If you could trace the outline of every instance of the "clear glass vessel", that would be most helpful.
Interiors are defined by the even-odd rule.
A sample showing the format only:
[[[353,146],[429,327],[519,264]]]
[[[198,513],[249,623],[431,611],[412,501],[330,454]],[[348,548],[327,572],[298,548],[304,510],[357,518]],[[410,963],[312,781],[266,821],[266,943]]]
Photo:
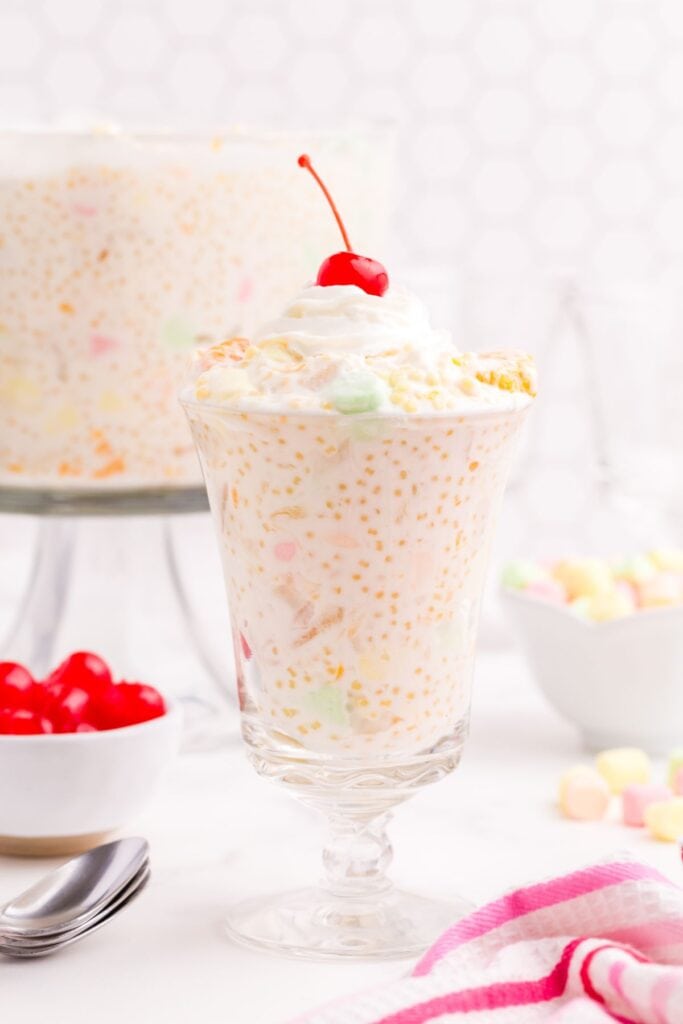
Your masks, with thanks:
[[[196,133],[112,130],[0,130],[0,508],[52,503],[57,508],[74,491],[94,500],[100,492],[154,490],[167,502],[169,489],[200,489],[201,475],[186,423],[175,398],[194,346],[250,330],[255,320],[274,315],[308,272],[336,243],[336,225],[318,215],[321,199],[307,184],[295,162],[299,152],[311,148],[338,181],[340,198],[350,212],[361,250],[382,253],[390,204],[391,132],[377,125],[324,132],[221,129]],[[41,492],[44,498],[14,493],[28,489]]]
[[[491,535],[525,408],[462,414],[368,415],[246,413],[184,400],[205,476],[221,553],[232,622],[243,735],[252,764],[261,775],[279,783],[327,816],[332,834],[323,854],[326,878],[320,887],[254,900],[232,908],[228,924],[231,935],[249,944],[314,957],[399,957],[417,953],[465,909],[395,890],[385,875],[392,856],[386,828],[392,808],[457,766],[467,734],[476,627]]]

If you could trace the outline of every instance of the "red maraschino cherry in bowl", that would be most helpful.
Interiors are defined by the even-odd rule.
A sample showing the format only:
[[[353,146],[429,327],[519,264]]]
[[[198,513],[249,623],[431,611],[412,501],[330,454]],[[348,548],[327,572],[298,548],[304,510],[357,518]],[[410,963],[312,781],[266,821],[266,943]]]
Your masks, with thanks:
[[[22,735],[105,731],[139,724],[166,714],[166,703],[158,690],[151,686],[136,682],[114,681],[108,666],[102,658],[92,652],[76,652],[67,658],[43,681],[34,680],[27,669],[18,663],[0,662],[0,735]]]
[[[107,663],[95,653],[80,651],[69,656],[43,680],[36,680],[27,668],[14,662],[0,662],[0,853],[40,855],[68,854],[95,846],[141,810],[178,747],[180,736],[180,711],[176,704],[151,686],[139,682],[115,681]]]

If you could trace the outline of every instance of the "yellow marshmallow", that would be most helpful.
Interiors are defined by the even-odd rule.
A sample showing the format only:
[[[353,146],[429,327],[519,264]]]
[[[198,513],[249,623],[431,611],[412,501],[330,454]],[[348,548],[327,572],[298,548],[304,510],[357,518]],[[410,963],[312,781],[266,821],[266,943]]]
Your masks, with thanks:
[[[110,390],[106,390],[101,393],[98,403],[98,407],[102,412],[109,413],[114,413],[122,410],[125,406],[125,401],[117,392]]]
[[[360,656],[358,662],[359,671],[365,680],[375,682],[383,681],[387,676],[389,665],[389,658],[387,654],[379,655],[371,651]]]
[[[661,841],[674,842],[683,835],[683,797],[675,797],[668,800],[655,802],[646,807],[644,815],[645,824],[652,837]]]
[[[583,596],[591,597],[598,594],[609,593],[613,588],[613,581],[610,569],[608,564],[598,559],[586,558],[569,560],[558,563],[553,570],[553,576],[565,586],[570,600]]]
[[[632,783],[646,783],[650,781],[651,775],[651,767],[649,759],[645,752],[637,748],[629,748],[625,747],[611,749],[601,752],[596,759],[596,767],[601,776],[605,779],[613,793],[620,794],[626,786]]]
[[[649,558],[659,569],[672,572],[683,572],[683,549],[669,548],[661,548],[653,550],[649,554]]]
[[[47,429],[53,432],[64,431],[71,429],[78,425],[81,419],[78,409],[71,405],[66,404],[57,408],[52,415],[47,418],[46,423]]]
[[[634,603],[628,596],[619,590],[614,589],[607,592],[595,594],[587,599],[588,617],[594,621],[599,622],[609,621],[630,614],[634,611]]]

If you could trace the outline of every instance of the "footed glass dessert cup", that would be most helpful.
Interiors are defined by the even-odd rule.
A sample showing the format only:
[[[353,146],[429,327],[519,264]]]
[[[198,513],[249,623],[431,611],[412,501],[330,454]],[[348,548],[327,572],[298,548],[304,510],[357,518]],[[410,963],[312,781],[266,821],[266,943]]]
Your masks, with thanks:
[[[231,908],[228,932],[244,943],[301,956],[375,958],[414,956],[467,909],[467,904],[442,903],[396,890],[385,875],[393,853],[385,830],[393,808],[458,765],[467,732],[477,619],[491,534],[526,407],[412,415],[242,411],[183,398],[206,479],[223,564],[232,621],[243,738],[257,773],[282,785],[328,818],[331,836],[323,854],[325,878],[319,887],[251,900]]]

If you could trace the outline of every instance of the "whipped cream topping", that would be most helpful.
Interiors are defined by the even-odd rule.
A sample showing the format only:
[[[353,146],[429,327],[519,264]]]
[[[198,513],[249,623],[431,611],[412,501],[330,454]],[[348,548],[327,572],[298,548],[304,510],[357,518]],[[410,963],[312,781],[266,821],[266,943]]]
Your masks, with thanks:
[[[236,337],[197,353],[192,384],[182,396],[186,399],[267,411],[296,409],[348,414],[380,412],[428,412],[477,407],[508,407],[526,404],[535,393],[535,371],[531,357],[518,353],[459,353],[448,332],[432,329],[426,308],[415,295],[399,287],[392,287],[382,296],[374,296],[353,285],[325,286],[309,285],[286,308],[281,316],[258,330],[252,342]]]
[[[256,334],[255,345],[266,344],[270,341],[283,339],[306,358],[319,354],[346,356],[351,355],[365,356],[381,354],[392,348],[407,348],[425,354],[443,350],[449,345],[448,334],[431,329],[426,308],[415,296],[402,288],[392,288],[383,296],[370,295],[355,285],[318,286],[313,284],[302,291],[287,307],[280,318],[268,324]]]

